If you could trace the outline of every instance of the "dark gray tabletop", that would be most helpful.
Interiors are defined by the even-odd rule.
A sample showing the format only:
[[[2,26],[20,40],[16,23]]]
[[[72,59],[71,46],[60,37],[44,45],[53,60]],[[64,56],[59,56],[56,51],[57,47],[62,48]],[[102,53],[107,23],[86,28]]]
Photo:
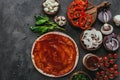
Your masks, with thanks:
[[[81,46],[80,47],[79,37],[82,31],[75,28],[74,28],[67,23],[67,24],[65,27],[66,30],[65,33],[71,36],[76,42],[78,46],[80,52],[80,56],[79,61],[77,66],[72,73],[64,77],[58,78],[50,78],[43,75],[36,70],[33,65],[31,59],[31,48],[34,41],[37,37],[38,36],[29,29],[30,25],[34,25],[34,15],[37,14],[43,14],[42,10],[41,9],[41,4],[42,0],[0,0],[0,80],[68,80],[71,74],[77,71],[82,70],[86,71],[87,72],[93,77],[95,76],[94,72],[89,71],[85,68],[84,67],[82,63],[82,59],[83,57],[88,51],[83,50]],[[111,9],[113,16],[117,14],[120,14],[120,0],[108,0],[112,3],[111,8]],[[60,0],[61,7],[59,13],[56,15],[65,15],[66,17],[66,12],[68,5],[74,0]],[[103,45],[100,49],[94,52],[97,55],[102,56],[107,55],[108,52],[104,49]],[[100,21],[96,20],[96,21],[93,26],[94,27],[98,29],[103,25]],[[120,28],[115,26],[113,22],[113,21],[108,22],[114,26],[114,32],[117,32],[119,35],[120,33]],[[97,5],[98,4],[105,0],[88,0],[90,1]],[[120,77],[119,77],[115,79],[118,80],[120,80]],[[120,54],[120,50],[116,51]],[[120,61],[120,60],[118,62],[119,65]]]

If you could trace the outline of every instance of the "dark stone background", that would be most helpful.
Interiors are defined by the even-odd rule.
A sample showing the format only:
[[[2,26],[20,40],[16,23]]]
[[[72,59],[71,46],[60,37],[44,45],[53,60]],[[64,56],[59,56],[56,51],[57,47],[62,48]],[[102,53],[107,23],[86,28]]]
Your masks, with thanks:
[[[74,71],[70,74],[64,77],[58,78],[51,78],[44,76],[35,69],[31,61],[31,56],[30,54],[32,45],[37,36],[35,33],[31,32],[29,28],[31,26],[29,25],[34,25],[34,15],[37,14],[43,14],[41,7],[42,0],[0,0],[0,80],[68,80],[71,74],[79,70],[83,70],[87,72],[93,77],[95,76],[94,72],[91,72],[84,68],[82,61],[83,56],[88,52],[84,50],[83,50],[80,45],[79,38],[80,34],[82,31],[75,28],[74,28],[67,23],[67,24],[65,27],[66,30],[65,33],[71,36],[76,42],[78,46],[80,52],[80,56],[78,64]],[[112,3],[111,8],[111,9],[113,16],[117,14],[120,14],[120,0],[108,0]],[[56,15],[65,15],[66,17],[66,12],[68,5],[74,0],[60,0],[61,8],[58,14]],[[94,53],[100,56],[108,55],[106,54],[109,53],[105,50],[103,46],[100,49],[95,52]],[[96,21],[93,26],[94,27],[98,29],[103,25],[100,21],[96,20]],[[119,35],[120,33],[120,28],[116,27],[113,22],[113,21],[108,22],[114,26],[114,32],[117,32]],[[97,5],[98,4],[105,0],[88,0],[90,1]],[[119,77],[114,80],[120,80],[120,77]],[[120,53],[120,49],[116,52]],[[120,59],[118,62],[119,65],[120,61]]]

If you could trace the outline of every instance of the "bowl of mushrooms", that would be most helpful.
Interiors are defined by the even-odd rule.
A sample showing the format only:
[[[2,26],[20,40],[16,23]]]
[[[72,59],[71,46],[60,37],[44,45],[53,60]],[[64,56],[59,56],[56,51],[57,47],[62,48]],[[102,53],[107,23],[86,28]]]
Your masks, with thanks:
[[[44,0],[42,4],[43,8],[43,10],[46,14],[51,15],[53,15],[57,13],[59,9],[60,5],[59,2],[59,0]]]
[[[83,48],[87,50],[91,50],[89,51],[93,50],[96,50],[101,46],[103,39],[102,33],[94,28],[90,28],[92,29],[88,29],[83,32],[80,37],[80,42]]]

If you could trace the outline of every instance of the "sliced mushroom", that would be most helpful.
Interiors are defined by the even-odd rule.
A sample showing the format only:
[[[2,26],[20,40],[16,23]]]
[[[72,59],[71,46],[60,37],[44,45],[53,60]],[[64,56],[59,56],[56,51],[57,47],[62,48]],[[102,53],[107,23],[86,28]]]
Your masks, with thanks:
[[[104,35],[108,35],[112,33],[113,31],[113,26],[109,24],[105,24],[101,27],[101,31]]]

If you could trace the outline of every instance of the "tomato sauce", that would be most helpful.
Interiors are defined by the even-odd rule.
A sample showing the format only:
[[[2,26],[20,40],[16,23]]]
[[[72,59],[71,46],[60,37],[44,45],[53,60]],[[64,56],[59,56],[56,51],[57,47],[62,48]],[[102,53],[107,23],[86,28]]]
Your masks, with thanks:
[[[63,75],[67,73],[72,70],[75,64],[76,57],[77,53],[76,50],[75,45],[72,40],[67,37],[61,35],[55,34],[48,34],[46,35],[41,38],[36,42],[33,50],[33,54],[35,63],[36,66],[44,72],[48,74],[51,74],[57,76]]]

